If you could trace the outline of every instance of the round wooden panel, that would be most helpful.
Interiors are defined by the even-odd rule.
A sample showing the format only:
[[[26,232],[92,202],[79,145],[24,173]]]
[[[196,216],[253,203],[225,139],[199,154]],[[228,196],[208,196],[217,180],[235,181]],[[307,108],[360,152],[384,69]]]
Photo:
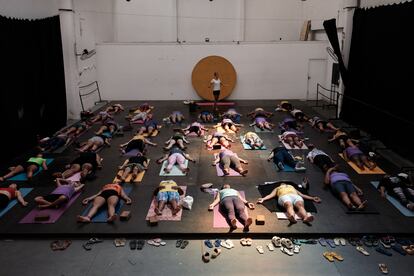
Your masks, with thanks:
[[[219,100],[223,99],[229,96],[232,92],[236,84],[237,79],[237,75],[235,70],[232,64],[226,59],[220,56],[209,56],[202,59],[197,63],[192,72],[192,84],[198,95],[205,100],[214,101],[214,99],[212,87],[209,88],[210,82],[213,78],[214,72],[218,72],[219,78],[224,85],[221,88]]]

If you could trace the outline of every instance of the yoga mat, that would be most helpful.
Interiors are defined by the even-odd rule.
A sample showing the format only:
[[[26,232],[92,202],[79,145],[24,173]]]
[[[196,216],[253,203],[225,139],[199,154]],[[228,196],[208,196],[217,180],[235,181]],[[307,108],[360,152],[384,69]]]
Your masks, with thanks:
[[[401,213],[402,214],[407,217],[414,217],[414,212],[408,209],[399,202],[398,200],[391,196],[386,193],[386,198],[394,207],[398,209]],[[370,182],[377,190],[378,188],[379,182],[377,181],[374,181]]]
[[[358,174],[387,174],[378,166],[377,166],[372,170],[367,169],[369,168],[364,167],[364,170],[362,170],[352,162],[351,161],[347,161],[348,165],[352,167]],[[343,159],[345,160],[342,153],[339,153],[339,156]]]
[[[264,144],[261,148],[257,149],[252,149],[249,145],[244,142],[244,136],[240,136],[240,140],[242,144],[244,149],[247,150],[265,150],[267,149],[265,145]]]
[[[172,169],[169,174],[164,172],[164,168],[167,166],[168,162],[168,160],[165,160],[162,165],[159,175],[160,176],[185,176],[188,174],[184,174],[179,168],[178,165],[173,165]],[[185,165],[188,169],[188,161],[186,158],[185,163]]]
[[[271,130],[266,130],[268,129],[262,130],[255,125],[253,126],[255,131],[255,132],[260,133],[272,133],[275,131]]]
[[[136,155],[140,152],[139,151],[138,149],[134,149],[130,151],[125,153],[124,155],[123,153],[123,156],[127,157],[131,157],[138,156]]]
[[[146,216],[146,220],[150,220],[148,219],[153,216],[157,216],[157,219],[161,221],[181,221],[182,215],[182,209],[174,216],[173,217],[172,212],[168,204],[164,207],[163,211],[161,216],[156,215],[154,209],[155,209],[155,205],[156,197],[153,197],[148,212]],[[187,186],[178,186],[183,190],[184,194],[180,196],[180,200],[181,200],[185,197],[186,193]]]
[[[75,174],[70,177],[67,178],[67,180],[75,181],[76,182],[80,181],[81,177],[81,172],[79,172]]]
[[[26,172],[22,172],[8,179],[8,180],[15,181],[27,181]],[[39,166],[39,169],[32,175],[35,176],[43,170],[43,167],[41,166]],[[46,161],[47,166],[51,163],[52,163],[54,159],[50,158],[49,157]]]
[[[9,204],[2,210],[0,210],[0,218],[18,203],[17,199],[14,199],[9,202]],[[20,188],[19,190],[23,198],[30,193],[33,189],[34,188]]]
[[[276,212],[276,215],[279,220],[285,220],[289,219],[287,217],[287,213],[281,212]],[[298,220],[302,220],[302,218],[300,218],[297,214],[296,212],[295,217],[295,219]],[[307,214],[310,215],[312,214],[308,212]]]
[[[132,124],[142,124],[145,122],[142,120],[138,120],[134,121],[133,122],[131,121]]]
[[[137,174],[137,175],[133,182],[135,183],[142,182],[142,180],[144,176],[146,171],[145,170],[141,172]],[[130,173],[124,181],[130,183],[131,181],[132,176]],[[113,183],[120,183],[120,181],[116,176],[113,180]],[[117,175],[121,173],[124,170],[119,170],[117,173]],[[148,165],[150,161],[148,158]]]
[[[296,146],[293,148],[288,144],[283,141],[281,137],[281,135],[277,136],[279,137],[279,139],[282,143],[286,149],[308,149],[308,148],[304,142],[303,145],[301,148],[296,147]]]
[[[295,169],[289,166],[284,164],[284,168],[283,172],[295,172]],[[279,171],[279,169],[277,165],[273,163],[275,167],[276,170]]]
[[[79,196],[80,196],[81,192],[79,192],[73,195],[73,196],[66,204],[62,206],[58,209],[44,209],[42,210],[35,207],[32,211],[27,214],[19,223],[20,224],[52,224],[56,222],[63,214],[76,200]],[[49,220],[45,221],[35,221],[35,217],[39,215],[49,215]]]
[[[230,226],[229,225],[226,219],[222,214],[219,209],[219,204],[215,206],[213,210],[213,228],[227,228]],[[239,228],[243,228],[244,226],[237,220],[237,227]],[[239,191],[241,197],[245,199],[245,195],[244,191]],[[245,206],[244,210],[248,217],[248,208],[246,207]],[[237,219],[237,215],[236,218]]]
[[[215,166],[216,168],[217,176],[224,176],[224,173],[220,164],[221,163],[217,163]],[[241,176],[241,174],[240,174],[234,170],[230,167],[229,175],[226,176]],[[218,154],[214,154],[214,158],[216,159],[217,155]]]
[[[91,222],[96,223],[106,223],[107,221],[108,215],[107,210],[107,206],[105,203],[98,211],[95,216],[91,219]],[[121,209],[125,202],[123,199],[119,199],[119,200],[115,208],[115,213],[119,215]],[[130,185],[123,185],[123,188],[126,195],[129,195],[132,190],[132,186]],[[87,208],[86,208],[82,214],[82,216],[86,216],[91,208],[92,207],[92,203],[93,202],[89,203]]]
[[[268,195],[269,194],[277,187],[282,183],[288,184],[294,186],[297,190],[303,194],[309,195],[305,188],[300,188],[297,184],[291,181],[278,181],[278,182],[270,184],[261,184],[257,186],[257,187],[262,198]],[[284,213],[285,211],[283,207],[278,205],[277,201],[277,197],[263,202],[262,206],[263,205],[271,212],[280,212]],[[307,200],[305,198],[304,202],[304,206],[307,211],[311,213],[317,213],[317,210],[315,205],[313,201]]]

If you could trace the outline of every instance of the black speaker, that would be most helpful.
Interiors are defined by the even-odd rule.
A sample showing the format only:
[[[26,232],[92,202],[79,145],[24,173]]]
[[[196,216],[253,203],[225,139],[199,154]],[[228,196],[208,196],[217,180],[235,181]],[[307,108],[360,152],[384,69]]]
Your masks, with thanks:
[[[332,68],[332,76],[331,83],[337,85],[339,85],[340,72],[339,69],[339,63],[333,63]]]

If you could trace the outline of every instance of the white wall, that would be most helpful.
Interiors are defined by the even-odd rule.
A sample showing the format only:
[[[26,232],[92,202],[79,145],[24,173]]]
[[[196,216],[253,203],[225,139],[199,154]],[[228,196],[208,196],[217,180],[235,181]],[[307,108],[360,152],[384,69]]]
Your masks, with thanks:
[[[58,14],[59,7],[58,0],[0,0],[0,15],[11,17],[24,18],[29,18],[31,19],[48,17],[53,16]]]
[[[98,78],[104,99],[111,100],[170,100],[194,99],[198,97],[191,84],[191,74],[195,65],[200,59],[210,55],[219,55],[228,59],[236,69],[238,81],[236,87],[231,96],[232,99],[305,99],[307,90],[308,59],[327,59],[326,42],[287,42],[285,43],[260,43],[217,45],[131,44],[102,44],[97,46]]]

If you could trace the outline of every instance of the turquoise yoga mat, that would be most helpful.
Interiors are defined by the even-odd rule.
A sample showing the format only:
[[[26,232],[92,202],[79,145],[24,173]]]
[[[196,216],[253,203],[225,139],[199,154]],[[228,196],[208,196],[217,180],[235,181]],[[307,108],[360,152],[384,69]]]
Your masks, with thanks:
[[[386,194],[386,199],[398,209],[404,216],[409,217],[414,217],[414,212],[412,211],[411,211],[402,205],[401,205],[399,201],[393,197]],[[377,181],[372,181],[371,183],[377,190],[378,188],[379,182]]]
[[[9,179],[9,180],[14,181],[27,181],[26,172],[22,172],[10,178]],[[41,172],[43,169],[43,167],[41,165],[39,168],[33,175],[34,176]],[[48,159],[46,159],[46,164],[48,165],[54,161],[54,159],[50,158]]]

